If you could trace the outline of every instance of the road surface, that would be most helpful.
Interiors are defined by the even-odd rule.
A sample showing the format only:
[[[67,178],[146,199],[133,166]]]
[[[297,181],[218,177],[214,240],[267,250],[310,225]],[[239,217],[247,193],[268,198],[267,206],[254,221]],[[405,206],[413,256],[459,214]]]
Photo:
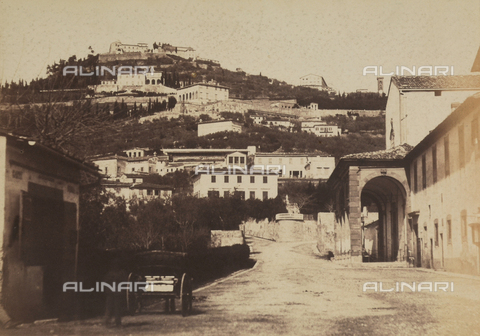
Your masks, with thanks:
[[[279,243],[253,238],[249,242],[253,249],[252,257],[258,260],[253,269],[239,272],[219,282],[196,291],[192,316],[183,318],[180,313],[169,315],[163,312],[164,302],[152,305],[138,316],[124,316],[122,328],[107,329],[103,326],[101,318],[71,322],[22,325],[16,329],[0,331],[10,335],[237,335],[439,335],[480,335],[480,280],[470,277],[462,277],[442,272],[431,272],[410,268],[403,268],[355,267],[348,267],[318,258],[314,252],[314,243]],[[383,289],[394,288],[394,283],[402,281],[410,284],[417,282],[445,281],[454,284],[454,290],[432,292],[426,291],[412,292],[408,289],[403,292],[378,292],[362,290],[364,282],[383,282]]]

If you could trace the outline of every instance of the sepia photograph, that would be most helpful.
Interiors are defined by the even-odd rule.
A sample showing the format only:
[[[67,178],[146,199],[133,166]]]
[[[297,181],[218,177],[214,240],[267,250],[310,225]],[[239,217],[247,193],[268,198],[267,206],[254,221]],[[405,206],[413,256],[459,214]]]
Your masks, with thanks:
[[[260,335],[480,335],[480,0],[56,0],[0,0],[0,335]]]

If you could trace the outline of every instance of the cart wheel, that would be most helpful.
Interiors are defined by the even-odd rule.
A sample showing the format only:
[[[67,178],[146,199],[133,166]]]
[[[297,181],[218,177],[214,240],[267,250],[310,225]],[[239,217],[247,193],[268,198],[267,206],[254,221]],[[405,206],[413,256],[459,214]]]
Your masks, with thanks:
[[[128,313],[133,316],[135,314],[137,307],[139,303],[137,299],[136,294],[136,293],[130,290],[133,288],[128,288],[126,292],[126,296],[127,308]],[[128,282],[132,283],[132,287],[133,286],[133,282],[132,280],[135,276],[135,274],[131,273],[130,273],[128,278]]]
[[[192,288],[191,279],[185,272],[182,277],[180,295],[182,314],[182,316],[186,316],[191,312],[192,308],[192,298],[193,300],[192,292]]]

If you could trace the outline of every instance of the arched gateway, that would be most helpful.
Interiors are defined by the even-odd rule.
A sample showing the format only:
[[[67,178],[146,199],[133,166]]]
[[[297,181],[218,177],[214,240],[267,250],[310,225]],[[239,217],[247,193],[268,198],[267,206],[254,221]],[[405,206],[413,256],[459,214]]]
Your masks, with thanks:
[[[353,262],[388,261],[402,261],[407,260],[411,249],[407,245],[407,216],[409,187],[403,164],[403,158],[411,147],[407,145],[402,145],[389,150],[349,155],[341,159],[331,176],[328,182],[333,197],[335,213],[335,259],[350,258]]]

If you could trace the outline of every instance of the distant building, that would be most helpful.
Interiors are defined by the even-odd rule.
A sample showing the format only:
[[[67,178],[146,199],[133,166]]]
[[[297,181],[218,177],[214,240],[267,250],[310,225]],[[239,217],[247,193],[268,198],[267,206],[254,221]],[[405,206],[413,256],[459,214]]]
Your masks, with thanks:
[[[460,104],[469,96],[480,91],[480,75],[468,75],[466,76],[396,76],[392,77],[389,88],[386,109],[386,145],[387,149],[406,143],[413,146],[417,145],[423,138],[451,113],[454,108]]]
[[[278,174],[265,171],[263,172],[259,171],[251,172],[248,168],[243,171],[236,170],[229,174],[227,170],[215,170],[216,174],[209,174],[205,172],[201,172],[194,177],[193,187],[195,196],[200,198],[207,197],[228,197],[237,195],[242,199],[257,199],[264,200],[277,197],[278,193]]]
[[[286,130],[291,130],[294,126],[293,122],[292,122],[289,120],[276,119],[272,119],[266,118],[266,122],[264,125],[269,127],[273,126],[274,127],[278,127],[288,129]]]
[[[177,90],[177,102],[185,102],[200,103],[204,104],[210,102],[221,101],[229,99],[229,88],[224,86],[204,83],[197,83],[190,86],[185,87]]]
[[[227,166],[226,158],[233,153],[240,153],[249,157],[253,157],[256,152],[256,146],[249,146],[245,149],[175,149],[163,149],[163,151],[168,157],[169,165],[176,163],[183,164],[187,170],[193,169],[200,164],[207,165],[212,165],[221,168],[226,168]]]
[[[277,165],[281,167],[282,171],[281,178],[297,178],[320,179],[328,180],[335,167],[335,158],[323,156],[313,153],[307,153],[303,154],[297,153],[258,153],[255,155],[254,162],[255,166],[263,166],[265,170],[272,165]]]
[[[242,133],[242,124],[231,120],[218,120],[216,121],[211,121],[203,122],[198,124],[198,137],[210,134],[221,132],[235,132]]]
[[[149,50],[148,45],[147,43],[128,44],[124,44],[119,41],[117,41],[110,44],[109,54],[120,54],[132,52],[146,52]]]
[[[301,124],[301,128],[302,132],[312,133],[318,136],[323,137],[332,137],[341,135],[341,128],[335,125],[326,125],[328,123],[317,120],[315,121],[303,121]]]
[[[103,180],[101,184],[105,187],[106,191],[114,193],[117,197],[122,197],[127,200],[134,198],[143,200],[164,199],[168,200],[172,197],[173,187],[159,184],[155,182],[155,176],[146,174],[141,175],[139,174],[123,174],[118,181]]]
[[[168,55],[173,55],[188,59],[194,59],[196,56],[195,50],[191,47],[187,47],[173,46],[169,44],[161,44],[159,48],[163,51]]]
[[[316,89],[321,90],[330,90],[330,89],[322,76],[317,75],[313,74],[311,74],[300,77],[300,86],[302,86]]]
[[[98,166],[105,179],[115,180],[126,173],[144,173],[164,175],[173,170],[174,167],[168,167],[168,157],[164,155],[157,155],[156,151],[146,148],[136,148],[124,151],[126,156],[116,154],[97,156],[90,158],[93,163]]]

